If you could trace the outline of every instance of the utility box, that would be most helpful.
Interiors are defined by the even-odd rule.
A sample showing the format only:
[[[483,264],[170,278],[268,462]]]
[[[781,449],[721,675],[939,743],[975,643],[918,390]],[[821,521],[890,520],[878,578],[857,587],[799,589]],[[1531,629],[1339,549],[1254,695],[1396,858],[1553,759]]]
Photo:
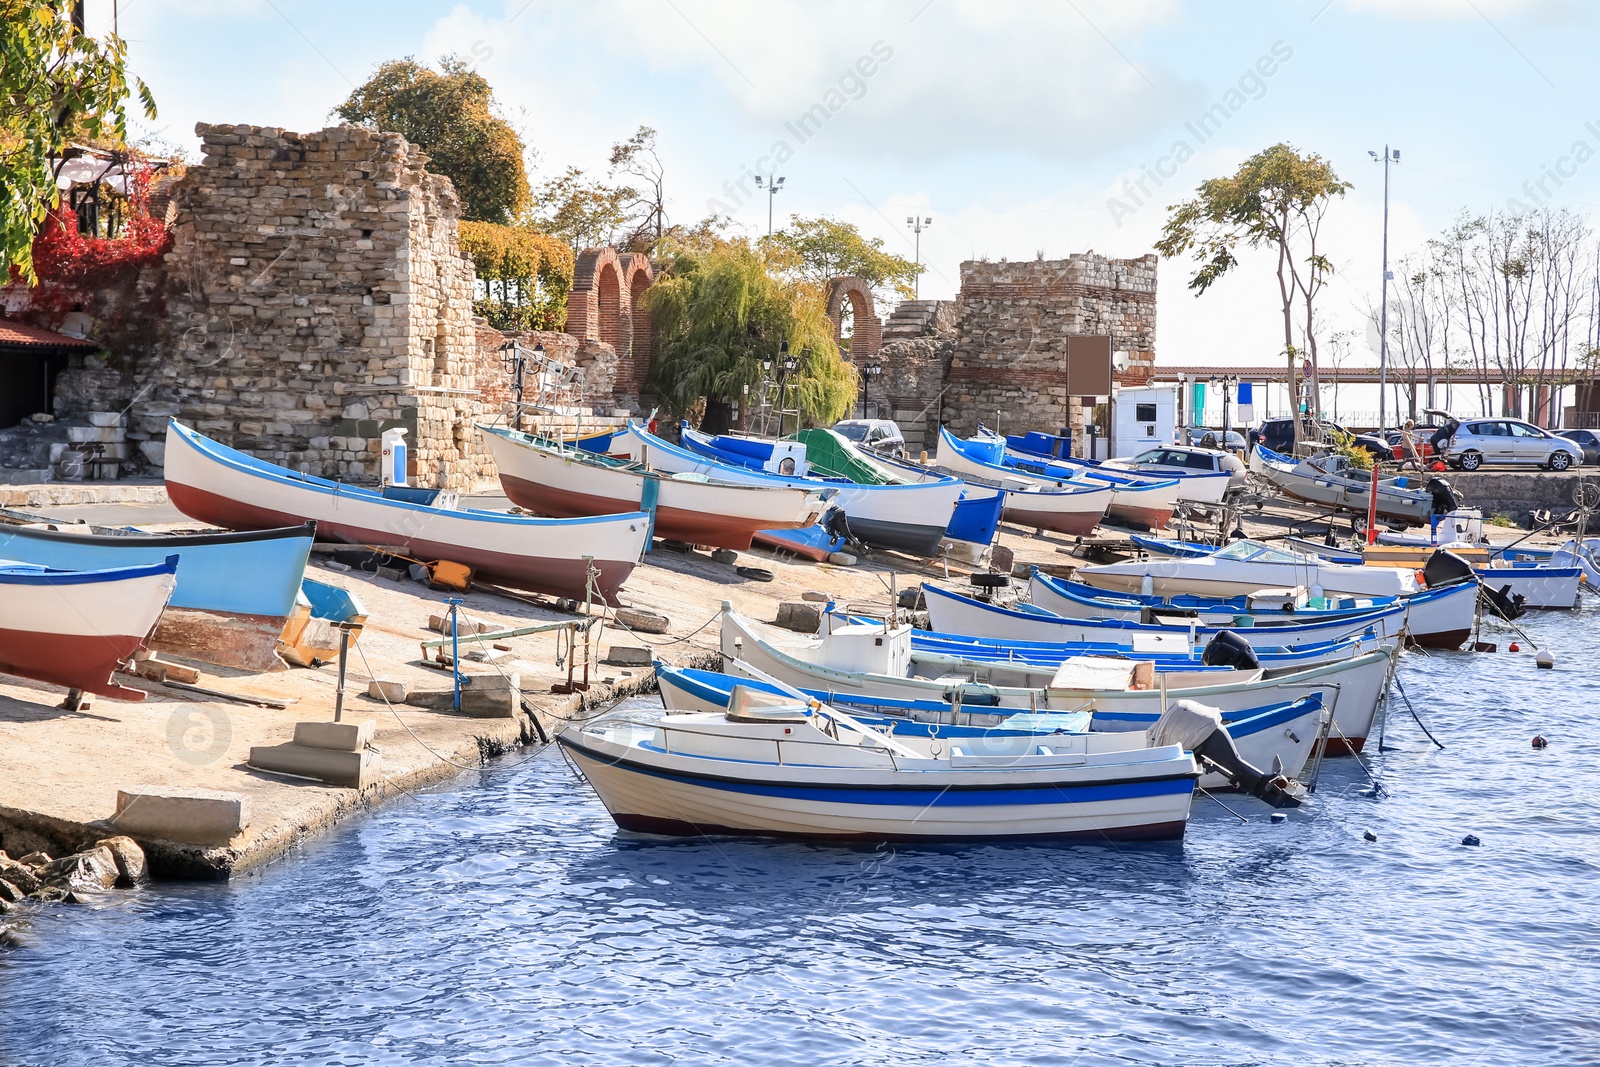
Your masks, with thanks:
[[[408,486],[407,462],[406,429],[395,427],[384,431],[381,437],[382,447],[381,485]]]
[[[1176,386],[1167,385],[1120,389],[1114,394],[1112,402],[1112,435],[1109,445],[1109,456],[1118,458],[1133,456],[1149,448],[1174,442],[1176,431]]]
[[[878,623],[857,623],[836,627],[824,637],[820,664],[830,669],[849,672],[862,672],[904,677],[908,674],[911,662],[911,627],[903,625],[890,628]]]

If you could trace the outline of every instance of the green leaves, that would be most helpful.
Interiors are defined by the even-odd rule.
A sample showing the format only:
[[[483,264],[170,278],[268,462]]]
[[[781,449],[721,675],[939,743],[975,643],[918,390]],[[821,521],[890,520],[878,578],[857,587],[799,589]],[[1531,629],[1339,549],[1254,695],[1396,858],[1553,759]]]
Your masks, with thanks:
[[[504,224],[512,222],[527,206],[530,196],[520,137],[509,123],[495,114],[490,84],[454,56],[441,61],[441,74],[408,59],[386,62],[334,112],[345,120],[400,134],[430,155],[429,169],[450,178],[460,199],[464,219]]]
[[[822,287],[813,282],[775,277],[763,255],[743,241],[722,243],[702,252],[682,251],[646,293],[644,302],[652,316],[656,354],[651,370],[651,385],[678,414],[690,410],[698,399],[735,402],[759,395],[763,380],[762,359],[777,360],[781,341],[788,341],[791,353],[802,359],[788,381],[790,398],[816,422],[834,422],[848,411],[856,393],[855,369],[841,360],[826,313]]]
[[[50,0],[0,0],[0,108],[0,225],[0,257],[29,283],[37,281],[32,264],[32,245],[38,225],[59,200],[54,180],[54,165],[74,140],[126,138],[125,100],[129,92],[125,69],[125,43],[112,34],[102,40],[74,31],[69,6]],[[155,101],[147,86],[136,79],[137,90],[145,115],[155,116]]]
[[[883,250],[883,238],[864,238],[855,225],[827,217],[807,218],[795,217],[786,228],[773,234],[762,243],[785,272],[818,283],[824,283],[836,276],[860,276],[875,290],[888,290],[905,299],[913,297],[913,280],[926,269],[911,261]]]

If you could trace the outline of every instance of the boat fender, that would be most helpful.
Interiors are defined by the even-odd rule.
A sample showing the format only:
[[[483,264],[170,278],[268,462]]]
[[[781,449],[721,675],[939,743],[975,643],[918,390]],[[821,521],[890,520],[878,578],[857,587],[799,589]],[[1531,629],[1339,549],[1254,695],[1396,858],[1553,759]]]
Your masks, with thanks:
[[[1253,670],[1260,667],[1259,659],[1251,645],[1232,630],[1222,630],[1207,643],[1201,658],[1203,664],[1207,666],[1218,666],[1244,670]]]
[[[1549,744],[1548,740],[1541,735],[1536,735],[1532,740],[1532,748],[1538,750],[1542,750],[1547,748]]]

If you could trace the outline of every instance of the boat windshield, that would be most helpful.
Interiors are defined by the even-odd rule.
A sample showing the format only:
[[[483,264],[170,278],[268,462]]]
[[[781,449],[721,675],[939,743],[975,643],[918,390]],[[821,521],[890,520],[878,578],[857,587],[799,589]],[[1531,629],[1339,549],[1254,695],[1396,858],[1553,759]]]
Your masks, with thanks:
[[[1262,563],[1292,564],[1304,562],[1306,558],[1282,549],[1251,540],[1239,540],[1212,554],[1213,558]]]

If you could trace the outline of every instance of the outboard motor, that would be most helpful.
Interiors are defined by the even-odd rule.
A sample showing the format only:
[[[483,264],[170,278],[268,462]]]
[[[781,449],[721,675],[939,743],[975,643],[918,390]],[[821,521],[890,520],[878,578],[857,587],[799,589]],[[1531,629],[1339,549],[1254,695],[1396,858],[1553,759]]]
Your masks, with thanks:
[[[1525,595],[1510,593],[1510,586],[1506,585],[1497,590],[1485,584],[1483,588],[1483,592],[1495,614],[1507,621],[1513,621],[1527,612]]]
[[[1235,632],[1230,630],[1223,630],[1209,641],[1202,654],[1202,664],[1209,666],[1229,667],[1240,670],[1252,670],[1260,667],[1259,660],[1252,646]]]
[[[1276,808],[1298,807],[1302,804],[1303,786],[1278,774],[1263,772],[1243,759],[1222,724],[1220,710],[1193,701],[1179,700],[1170,705],[1149,733],[1151,745],[1179,744],[1193,753],[1195,757],[1226,775],[1237,788]]]
[[[1454,489],[1448,480],[1440,477],[1432,477],[1425,486],[1431,497],[1431,506],[1430,511],[1432,515],[1445,515],[1455,510],[1464,503],[1464,497]]]
[[[1471,564],[1461,556],[1446,549],[1438,549],[1431,554],[1423,568],[1423,578],[1428,588],[1433,589],[1456,585],[1468,581],[1476,580],[1476,574]]]
[[[847,541],[853,541],[849,528],[847,518],[843,510],[837,507],[830,507],[821,520],[821,525],[830,535],[843,538]]]

